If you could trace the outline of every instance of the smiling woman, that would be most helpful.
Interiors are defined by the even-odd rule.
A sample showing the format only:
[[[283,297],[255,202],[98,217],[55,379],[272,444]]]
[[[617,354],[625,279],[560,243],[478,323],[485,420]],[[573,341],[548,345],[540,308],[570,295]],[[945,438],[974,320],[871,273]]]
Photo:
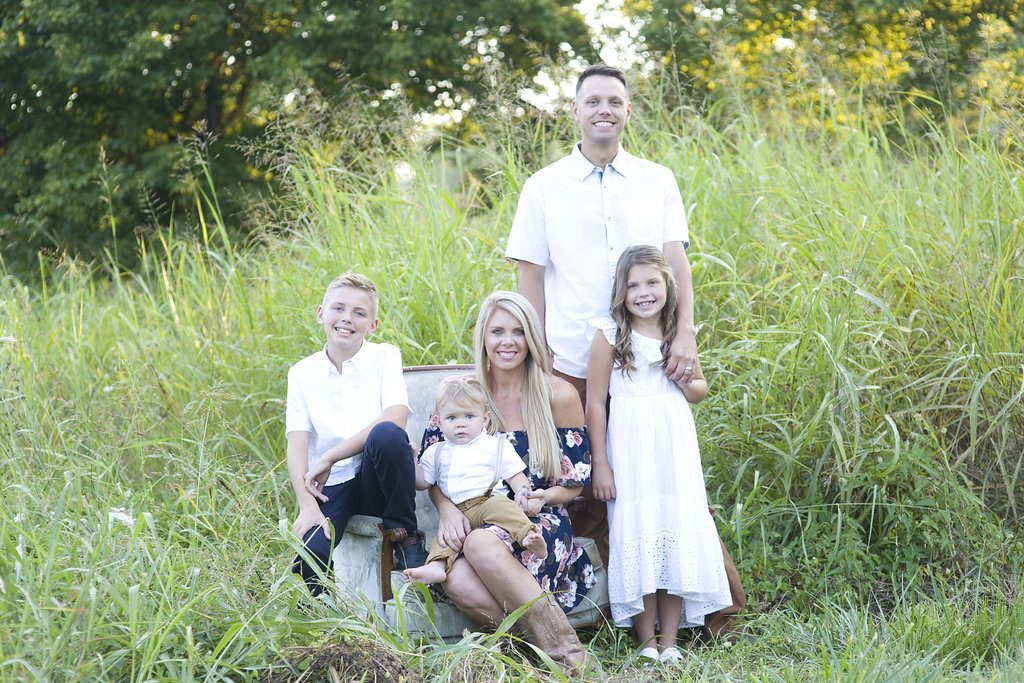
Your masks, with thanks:
[[[580,603],[595,583],[594,569],[587,552],[573,541],[572,527],[564,505],[577,497],[590,477],[590,458],[581,402],[572,386],[551,374],[536,312],[525,298],[516,293],[499,291],[489,296],[481,306],[474,337],[477,379],[486,390],[488,404],[494,417],[491,428],[520,457],[533,489],[528,513],[540,529],[546,552],[538,553],[524,548],[499,526],[486,526],[470,531],[469,523],[458,507],[435,487],[430,491],[440,519],[438,536],[443,545],[462,551],[442,585],[446,593],[467,617],[482,625],[496,626],[511,612],[525,605],[531,605],[520,621],[530,641],[569,672],[597,664],[584,649],[565,615]],[[442,440],[441,430],[431,426],[424,435],[424,447]]]

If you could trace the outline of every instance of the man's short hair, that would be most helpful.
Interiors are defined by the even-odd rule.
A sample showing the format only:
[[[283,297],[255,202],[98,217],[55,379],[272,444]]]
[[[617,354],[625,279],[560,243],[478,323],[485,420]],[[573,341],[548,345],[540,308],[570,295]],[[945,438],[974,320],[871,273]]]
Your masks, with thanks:
[[[379,296],[378,291],[374,283],[367,277],[359,273],[352,271],[348,271],[336,277],[330,284],[325,291],[324,299],[333,290],[348,287],[354,288],[366,292],[370,298],[373,308],[373,314],[376,318]]]
[[[605,76],[614,78],[621,82],[628,93],[628,84],[624,73],[618,68],[603,63],[599,63],[588,66],[579,76],[576,85],[577,95],[584,81],[591,76]]]

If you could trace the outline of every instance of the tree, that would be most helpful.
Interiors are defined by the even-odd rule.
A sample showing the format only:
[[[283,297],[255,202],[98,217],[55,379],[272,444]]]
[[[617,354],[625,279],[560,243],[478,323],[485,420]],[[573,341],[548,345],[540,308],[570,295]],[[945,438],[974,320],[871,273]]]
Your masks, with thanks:
[[[464,0],[404,0],[292,2],[285,0],[200,0],[156,3],[102,2],[95,0],[23,0],[4,2],[0,30],[0,253],[9,265],[30,264],[37,249],[52,249],[94,256],[118,241],[134,247],[133,231],[165,218],[188,192],[188,175],[182,172],[181,142],[200,128],[214,140],[218,179],[244,184],[266,183],[265,173],[249,166],[231,142],[257,134],[274,117],[290,94],[317,91],[328,100],[353,84],[377,93],[403,93],[417,109],[457,108],[480,92],[479,74],[490,63],[500,63],[519,75],[535,72],[543,60],[566,55],[575,46],[590,49],[590,33],[571,0]]]
[[[799,3],[776,0],[626,0],[624,11],[640,21],[645,43],[709,96],[725,83],[768,97],[779,81],[796,84],[792,96],[811,96],[816,100],[829,91],[828,81],[833,78],[870,98],[884,98],[896,93],[923,93],[953,108],[978,98],[995,102],[1019,91],[1024,81],[1024,3],[1019,0],[917,0],[908,3],[883,0],[809,0]]]

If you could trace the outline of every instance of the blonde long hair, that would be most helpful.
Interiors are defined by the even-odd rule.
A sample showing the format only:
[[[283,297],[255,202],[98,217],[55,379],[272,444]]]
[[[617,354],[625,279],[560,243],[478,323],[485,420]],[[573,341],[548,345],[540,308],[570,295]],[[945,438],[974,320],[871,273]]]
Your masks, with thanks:
[[[496,291],[487,297],[481,305],[474,333],[474,352],[476,376],[487,391],[488,406],[494,418],[491,422],[490,432],[496,431],[496,425],[506,423],[492,400],[490,379],[490,364],[484,344],[486,330],[495,311],[501,309],[512,315],[523,328],[529,352],[524,362],[526,367],[522,406],[522,416],[529,439],[529,464],[531,471],[542,471],[547,480],[555,478],[561,471],[561,451],[552,412],[550,384],[551,372],[548,366],[547,347],[541,332],[538,315],[527,299],[518,293],[507,291]]]
[[[666,283],[666,301],[659,315],[660,328],[664,336],[661,346],[662,359],[661,364],[665,362],[670,346],[676,335],[678,289],[673,272],[662,252],[654,247],[642,245],[627,248],[621,255],[617,263],[611,303],[611,315],[618,327],[613,352],[614,361],[625,373],[629,374],[636,369],[635,358],[631,343],[632,323],[631,315],[626,307],[625,300],[629,272],[635,265],[648,265],[654,267],[664,279]]]

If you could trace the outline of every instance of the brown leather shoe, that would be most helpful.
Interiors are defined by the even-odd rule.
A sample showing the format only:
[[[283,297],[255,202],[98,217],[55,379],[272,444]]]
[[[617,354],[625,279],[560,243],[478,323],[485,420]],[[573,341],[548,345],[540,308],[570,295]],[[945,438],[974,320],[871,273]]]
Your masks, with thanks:
[[[599,661],[584,648],[564,612],[551,594],[545,593],[533,603],[527,611],[520,618],[518,624],[524,632],[528,641],[549,656],[569,678],[584,676],[587,680],[598,679],[603,676]]]

